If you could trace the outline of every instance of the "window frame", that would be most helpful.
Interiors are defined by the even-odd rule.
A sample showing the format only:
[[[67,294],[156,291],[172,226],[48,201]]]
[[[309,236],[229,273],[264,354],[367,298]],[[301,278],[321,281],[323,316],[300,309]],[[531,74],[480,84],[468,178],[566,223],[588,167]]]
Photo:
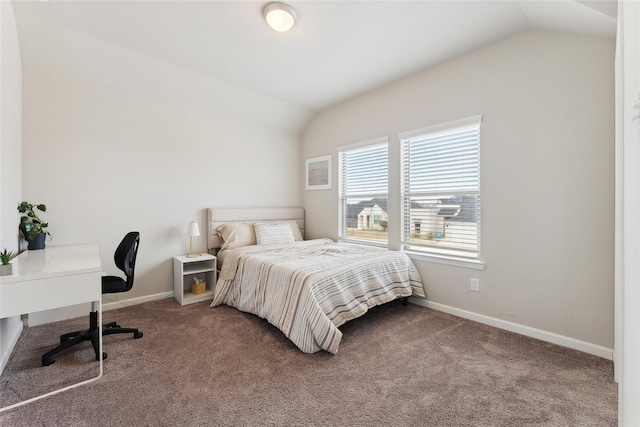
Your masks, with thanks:
[[[401,204],[400,211],[401,218],[400,243],[401,250],[405,251],[413,258],[482,270],[485,264],[481,261],[481,227],[482,223],[481,214],[482,191],[481,180],[481,137],[482,115],[477,115],[471,117],[405,132],[398,134],[400,145],[401,157],[400,174],[401,178],[400,195]],[[426,197],[427,193],[436,196],[440,193],[435,190],[423,192],[413,192],[408,188],[409,184],[409,162],[407,148],[410,143],[421,138],[426,139],[427,136],[469,127],[477,125],[477,189],[472,191],[464,190],[447,190],[442,193],[472,195],[477,198],[476,213],[476,251],[466,252],[459,248],[451,250],[448,254],[446,250],[433,250],[426,246],[411,245],[410,226],[407,221],[411,213],[411,207],[406,206],[411,203],[412,195],[421,194]]]
[[[389,244],[389,234],[387,225],[387,237],[386,241],[379,241],[368,239],[360,239],[347,236],[347,222],[345,216],[345,206],[347,199],[360,198],[372,198],[383,197],[387,199],[387,205],[389,198],[389,137],[385,136],[348,145],[337,148],[338,158],[338,237],[339,241],[382,247],[388,248]],[[345,194],[346,188],[344,159],[343,154],[349,152],[358,152],[385,146],[387,150],[387,157],[386,161],[387,171],[387,181],[386,192],[376,192],[360,194]],[[387,219],[389,214],[387,210]],[[371,217],[371,221],[375,220]]]

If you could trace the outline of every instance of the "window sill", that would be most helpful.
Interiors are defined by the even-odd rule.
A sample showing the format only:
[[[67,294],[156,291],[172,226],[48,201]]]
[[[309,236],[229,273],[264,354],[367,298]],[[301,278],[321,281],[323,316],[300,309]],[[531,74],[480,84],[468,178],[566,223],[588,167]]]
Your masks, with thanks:
[[[404,252],[413,260],[429,262],[471,269],[476,270],[484,270],[485,265],[483,261],[452,257],[435,255],[422,253],[415,251],[405,250]]]
[[[339,242],[366,246],[370,246],[388,249],[388,243],[382,242],[376,242],[363,240],[353,239],[349,239],[341,238],[340,237]]]

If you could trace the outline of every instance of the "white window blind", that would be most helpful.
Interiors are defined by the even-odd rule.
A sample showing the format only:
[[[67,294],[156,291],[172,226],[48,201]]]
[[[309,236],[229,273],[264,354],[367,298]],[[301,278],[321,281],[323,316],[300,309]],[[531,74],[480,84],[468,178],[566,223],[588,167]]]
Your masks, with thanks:
[[[403,248],[440,256],[471,258],[479,258],[480,248],[480,130],[481,116],[467,119],[400,135],[402,150],[402,240]]]
[[[387,243],[388,212],[387,207],[388,185],[388,138],[379,139],[338,149],[339,159],[339,237],[344,240],[357,240],[367,242],[383,244]]]

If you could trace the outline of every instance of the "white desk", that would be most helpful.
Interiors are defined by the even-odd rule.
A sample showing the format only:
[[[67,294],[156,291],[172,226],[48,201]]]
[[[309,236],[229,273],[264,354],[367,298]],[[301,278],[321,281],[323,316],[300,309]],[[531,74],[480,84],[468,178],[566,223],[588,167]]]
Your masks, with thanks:
[[[21,253],[13,262],[13,275],[0,276],[0,319],[23,314],[89,302],[97,302],[98,322],[100,330],[100,355],[102,353],[101,264],[97,245],[74,245],[70,246],[49,247],[43,250],[32,250]],[[100,359],[99,373],[96,377],[0,409],[2,411],[99,379],[103,373],[103,363]]]

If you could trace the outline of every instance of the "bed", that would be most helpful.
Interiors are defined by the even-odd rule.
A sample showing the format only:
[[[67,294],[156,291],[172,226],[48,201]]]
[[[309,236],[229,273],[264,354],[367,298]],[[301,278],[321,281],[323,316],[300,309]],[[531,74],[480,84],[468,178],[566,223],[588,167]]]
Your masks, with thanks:
[[[304,210],[300,208],[210,209],[208,211],[208,249],[217,255],[221,266],[211,306],[228,305],[263,318],[279,329],[304,353],[313,353],[323,350],[336,355],[342,336],[339,327],[346,322],[363,315],[370,308],[401,298],[425,296],[419,274],[406,254],[374,247],[333,241],[329,239],[304,240]]]

